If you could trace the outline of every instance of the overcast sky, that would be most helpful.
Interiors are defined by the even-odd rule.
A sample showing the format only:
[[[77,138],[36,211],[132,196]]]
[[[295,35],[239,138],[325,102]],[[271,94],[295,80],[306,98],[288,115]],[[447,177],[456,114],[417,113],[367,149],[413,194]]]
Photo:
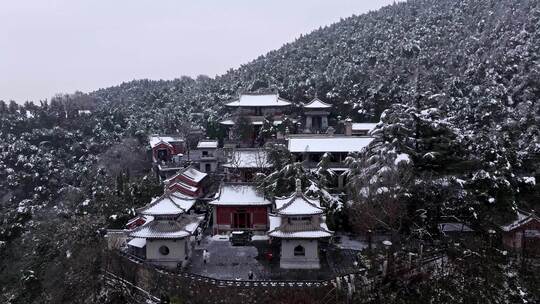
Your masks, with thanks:
[[[374,10],[393,2],[393,0],[209,0],[186,1],[176,0],[0,0],[0,99],[18,101],[46,99],[59,92],[70,93],[78,89],[85,92],[139,78],[162,79],[171,79],[186,75],[194,77],[200,74],[212,76],[221,74],[297,38],[301,34],[335,22],[341,18]]]

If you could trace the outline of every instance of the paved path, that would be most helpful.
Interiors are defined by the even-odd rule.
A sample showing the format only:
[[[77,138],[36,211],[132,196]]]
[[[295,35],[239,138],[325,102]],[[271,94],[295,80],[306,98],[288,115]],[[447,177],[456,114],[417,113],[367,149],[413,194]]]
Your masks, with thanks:
[[[254,241],[248,246],[233,246],[226,238],[222,239],[214,238],[208,236],[201,243],[195,247],[190,263],[187,267],[186,271],[218,279],[240,279],[245,280],[249,278],[249,272],[253,271],[253,280],[318,280],[327,279],[333,277],[334,273],[326,261],[326,254],[321,254],[321,269],[317,270],[284,270],[279,268],[279,248],[273,247],[266,240]],[[209,250],[210,257],[205,265],[203,260],[203,249]],[[272,251],[274,257],[272,261],[266,260],[266,252]],[[349,260],[345,259],[348,264]]]
[[[195,249],[190,264],[186,270],[194,273],[221,279],[248,279],[249,270],[254,272],[254,279],[262,279],[268,277],[265,268],[261,263],[260,258],[258,259],[259,253],[256,247],[252,246],[232,246],[228,240],[215,240],[210,237],[206,237],[199,246],[195,246]],[[206,264],[203,262],[203,249],[209,250],[210,256]]]

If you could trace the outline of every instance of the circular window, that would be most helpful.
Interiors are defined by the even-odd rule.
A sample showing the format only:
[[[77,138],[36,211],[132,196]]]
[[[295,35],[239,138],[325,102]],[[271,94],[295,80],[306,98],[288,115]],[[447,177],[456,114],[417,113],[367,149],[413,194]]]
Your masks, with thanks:
[[[166,246],[162,246],[159,248],[159,252],[163,255],[168,255],[170,251],[168,247]]]

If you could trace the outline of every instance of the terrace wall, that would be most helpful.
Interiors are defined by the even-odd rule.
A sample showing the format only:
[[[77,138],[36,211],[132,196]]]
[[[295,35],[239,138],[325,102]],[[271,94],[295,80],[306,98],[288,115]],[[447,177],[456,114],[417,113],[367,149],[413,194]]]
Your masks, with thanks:
[[[187,273],[176,273],[163,270],[127,258],[114,252],[109,252],[105,268],[106,273],[119,277],[140,289],[144,290],[152,295],[162,299],[168,299],[178,298],[187,303],[270,303],[274,304],[285,303],[326,303],[329,299],[329,295],[334,296],[329,300],[335,299],[333,292],[336,288],[331,280],[323,281],[304,281],[300,282],[272,281],[248,281],[218,280]]]

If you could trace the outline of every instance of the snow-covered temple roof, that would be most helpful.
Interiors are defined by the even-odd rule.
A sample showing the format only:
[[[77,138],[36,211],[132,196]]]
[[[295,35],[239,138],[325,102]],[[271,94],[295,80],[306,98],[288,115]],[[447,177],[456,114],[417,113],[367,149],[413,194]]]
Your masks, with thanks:
[[[300,180],[296,180],[296,191],[291,197],[276,199],[276,213],[269,216],[270,227],[268,235],[272,237],[283,238],[305,238],[303,239],[331,237],[332,232],[328,230],[324,217],[320,216],[323,212],[319,200],[306,197],[302,192]],[[318,216],[319,220],[314,220],[312,216]],[[307,216],[307,220],[303,220],[304,216]],[[283,222],[285,218],[287,221]]]
[[[355,131],[370,131],[374,129],[377,125],[379,123],[352,123],[352,130]]]
[[[325,109],[333,107],[331,106],[333,105],[324,102],[317,98],[314,99],[309,102],[310,103],[303,104],[303,108],[310,109]]]
[[[133,238],[132,240],[127,243],[130,246],[140,248],[144,248],[142,247],[146,246],[146,239],[142,238]]]
[[[268,235],[272,237],[280,238],[295,239],[314,239],[330,237],[333,235],[333,232],[329,230],[325,222],[321,220],[319,227],[314,227],[310,225],[306,225],[306,229],[296,226],[301,229],[291,230],[287,231],[288,230],[281,229],[282,223],[282,218],[278,215],[274,215],[270,214],[269,217],[269,231]]]
[[[151,135],[148,140],[151,147],[153,148],[161,143],[167,144],[168,146],[172,142],[183,142],[185,138],[178,136],[167,136]]]
[[[198,183],[204,179],[208,174],[200,171],[190,166],[182,172],[181,173],[182,175],[195,182]]]
[[[272,167],[268,160],[267,152],[263,149],[234,149],[227,157],[227,163],[224,164],[223,167],[232,168],[267,168]]]
[[[152,216],[138,215],[128,220],[128,221],[125,225],[128,229],[132,229],[133,227],[137,227],[146,223],[153,220],[155,218]]]
[[[241,94],[238,100],[233,101],[226,104],[226,106],[233,107],[282,107],[291,105],[292,103],[282,98],[277,94]]]
[[[261,116],[246,116],[245,118],[248,120],[250,125],[262,126],[263,125],[266,118],[267,117]],[[273,124],[274,126],[278,126],[282,124],[285,117],[281,116],[277,116],[273,117]],[[220,121],[220,124],[227,126],[231,126],[235,125],[235,121],[231,118]],[[288,118],[294,123],[298,120],[292,118]]]
[[[358,152],[369,145],[374,138],[368,137],[340,136],[300,136],[298,137],[290,137],[288,141],[288,147],[289,151],[294,153],[313,152]]]
[[[216,140],[200,140],[197,145],[197,149],[204,149],[217,148],[218,146],[218,141]]]
[[[265,198],[263,194],[258,191],[255,184],[249,183],[222,183],[218,195],[218,197],[213,201],[209,204],[216,205],[227,205],[231,206],[254,205],[269,205],[272,203],[267,199]]]
[[[505,225],[501,226],[501,229],[506,232],[508,232],[520,227],[532,221],[536,221],[540,222],[540,218],[538,218],[535,214],[526,212],[521,210],[517,212],[517,219],[514,221]]]
[[[170,189],[174,189],[174,186],[177,186],[191,192],[196,192],[199,190],[198,187],[192,186],[185,183],[179,180],[175,180],[175,181],[168,185],[169,190]]]
[[[177,192],[167,192],[159,197],[155,198],[147,205],[141,208],[137,209],[138,213],[143,215],[158,216],[174,216],[179,215],[188,211],[194,205],[196,200]]]
[[[130,237],[150,239],[171,239],[188,237],[192,235],[200,224],[204,218],[204,216],[187,216],[187,215],[178,220],[155,220],[132,231],[129,235]]]
[[[178,173],[172,176],[164,181],[166,184],[169,183],[174,183],[172,182],[178,179],[178,177],[182,176],[189,180],[193,181],[196,183],[198,183],[204,179],[208,174],[200,171],[196,169],[191,166],[189,166],[182,170]]]
[[[297,184],[297,189],[295,193],[288,197],[278,198],[275,199],[276,211],[279,215],[311,215],[322,214],[323,210],[320,205],[320,201],[318,199],[310,198],[304,195],[300,189]]]

